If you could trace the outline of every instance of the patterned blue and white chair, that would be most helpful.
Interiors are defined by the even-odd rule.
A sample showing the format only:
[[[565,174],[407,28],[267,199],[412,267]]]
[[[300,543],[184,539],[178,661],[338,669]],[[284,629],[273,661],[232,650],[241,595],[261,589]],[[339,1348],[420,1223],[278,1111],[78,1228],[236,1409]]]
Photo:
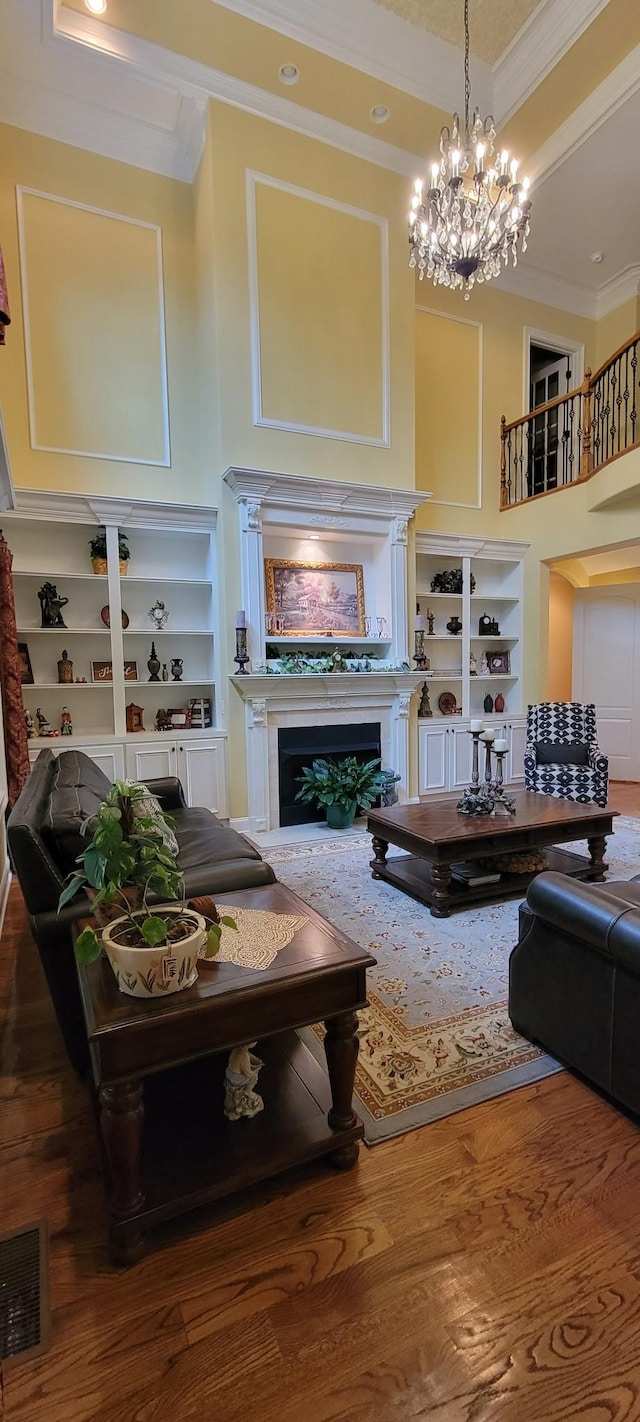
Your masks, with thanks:
[[[597,741],[595,705],[572,702],[547,702],[527,707],[527,741],[524,760],[525,789],[587,804],[606,805],[608,786],[608,757],[600,752]]]

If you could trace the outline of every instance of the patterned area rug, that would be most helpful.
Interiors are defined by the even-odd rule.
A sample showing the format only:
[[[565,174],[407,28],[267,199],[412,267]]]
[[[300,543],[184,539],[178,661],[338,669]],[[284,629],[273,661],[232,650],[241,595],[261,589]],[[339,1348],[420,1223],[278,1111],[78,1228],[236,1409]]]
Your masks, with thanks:
[[[377,958],[377,966],[368,976],[370,1006],[360,1015],[360,1052],[355,1085],[368,1144],[406,1131],[559,1070],[557,1063],[513,1032],[507,1012],[508,958],[517,938],[518,899],[476,907],[437,921],[426,908],[390,885],[370,878],[371,841],[367,834],[272,849],[266,854],[280,880]],[[608,847],[609,878],[622,880],[640,872],[640,821],[620,816]],[[321,1060],[321,1028],[303,1035]],[[576,852],[585,853],[585,844],[575,844]]]

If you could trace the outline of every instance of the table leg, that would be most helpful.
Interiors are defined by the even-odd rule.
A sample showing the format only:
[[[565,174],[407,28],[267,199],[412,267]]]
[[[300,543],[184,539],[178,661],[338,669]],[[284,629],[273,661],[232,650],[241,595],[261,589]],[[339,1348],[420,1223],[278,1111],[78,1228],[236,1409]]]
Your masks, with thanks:
[[[376,836],[372,836],[372,846],[374,854],[374,858],[370,863],[373,878],[377,879],[381,877],[380,871],[386,869],[386,858],[389,845],[388,842]]]
[[[143,1116],[142,1081],[130,1080],[118,1084],[100,1087],[101,1129],[111,1174],[110,1231],[110,1250],[113,1261],[119,1264],[130,1264],[142,1255],[145,1247],[145,1233],[137,1221],[130,1220],[131,1216],[140,1210],[144,1202],[141,1174],[141,1159]]]
[[[450,896],[451,868],[450,864],[432,863],[431,868],[432,901],[430,911],[432,916],[439,918],[450,916]]]
[[[593,870],[598,872],[591,877],[597,880],[603,880],[608,867],[604,858],[606,847],[606,836],[590,836],[587,841],[590,854],[590,863]]]
[[[335,1130],[347,1130],[354,1124],[356,1117],[353,1107],[353,1096],[356,1066],[359,1047],[357,1033],[358,1021],[357,1014],[352,1010],[326,1020],[325,1050],[332,1097],[332,1106],[328,1115],[329,1126]],[[348,1168],[355,1163],[358,1156],[358,1142],[353,1142],[338,1148],[332,1153],[331,1160],[339,1168]]]

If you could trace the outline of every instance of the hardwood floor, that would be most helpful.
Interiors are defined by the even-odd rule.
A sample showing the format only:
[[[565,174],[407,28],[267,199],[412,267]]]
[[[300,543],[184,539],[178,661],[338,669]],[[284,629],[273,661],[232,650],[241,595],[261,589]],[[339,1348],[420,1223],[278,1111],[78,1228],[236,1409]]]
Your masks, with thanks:
[[[101,1173],[86,1087],[74,1077],[66,1061],[19,893],[14,886],[0,954],[0,1190],[2,1230],[46,1216],[50,1224],[53,1343],[48,1354],[30,1363],[5,1365],[0,1378],[0,1419],[4,1422],[347,1422],[486,1422],[633,1422],[640,1417],[640,1129],[565,1073],[363,1152],[357,1170],[340,1175],[321,1163],[170,1226],[157,1239],[157,1249],[129,1271],[116,1271],[108,1265]],[[640,786],[613,786],[611,802],[625,814],[640,814]]]

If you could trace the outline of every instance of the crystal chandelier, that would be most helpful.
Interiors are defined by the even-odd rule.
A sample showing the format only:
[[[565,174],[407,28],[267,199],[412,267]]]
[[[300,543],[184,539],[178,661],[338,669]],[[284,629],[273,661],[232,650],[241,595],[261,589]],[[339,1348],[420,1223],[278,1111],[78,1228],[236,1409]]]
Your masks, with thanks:
[[[451,129],[442,127],[440,142],[441,160],[432,164],[429,186],[425,196],[422,181],[417,179],[409,219],[410,267],[417,267],[420,280],[426,275],[435,283],[463,290],[466,301],[475,282],[481,283],[499,275],[502,263],[508,264],[510,254],[516,267],[519,241],[526,252],[531,204],[528,196],[529,179],[517,180],[518,162],[504,150],[494,159],[495,130],[492,116],[482,119],[476,107],[470,123],[469,33],[468,0],[464,2],[465,47],[465,106],[463,131],[457,112],[453,116]]]

